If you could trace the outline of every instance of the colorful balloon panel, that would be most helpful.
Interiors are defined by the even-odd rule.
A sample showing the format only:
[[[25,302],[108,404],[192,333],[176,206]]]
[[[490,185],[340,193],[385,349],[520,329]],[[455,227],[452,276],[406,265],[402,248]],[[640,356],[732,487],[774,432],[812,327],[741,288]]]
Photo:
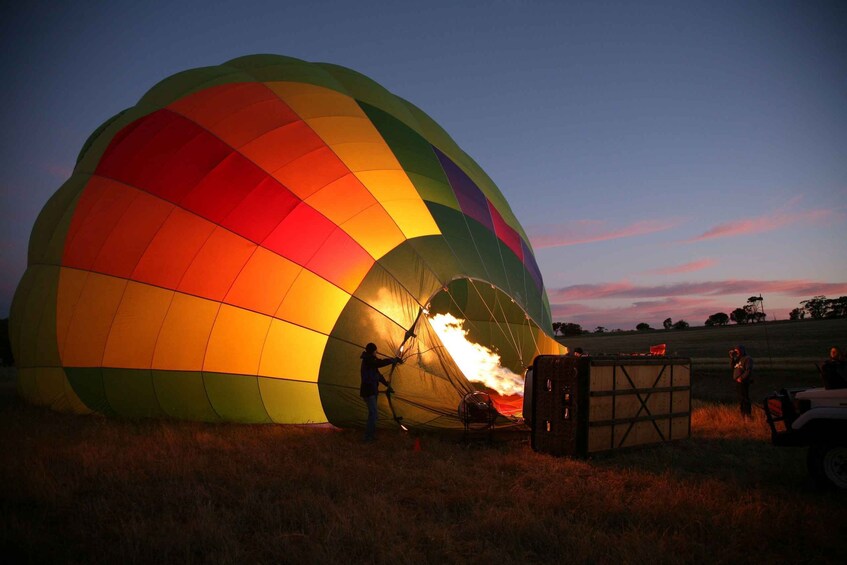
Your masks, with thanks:
[[[379,398],[383,424],[441,428],[461,427],[455,410],[464,395],[474,389],[445,349],[423,312],[449,312],[466,321],[470,338],[497,351],[508,368],[519,373],[539,353],[557,352],[541,275],[524,232],[497,187],[436,123],[414,106],[352,70],[277,56],[250,56],[213,67],[189,70],[160,82],[134,106],[101,125],[85,143],[72,176],[46,204],[32,231],[28,267],[13,301],[11,330],[19,371],[19,391],[27,400],[63,410],[135,417],[168,417],[194,420],[362,425],[366,409],[358,396],[360,351],[371,340],[385,356],[403,355],[407,362],[391,371],[394,402]]]

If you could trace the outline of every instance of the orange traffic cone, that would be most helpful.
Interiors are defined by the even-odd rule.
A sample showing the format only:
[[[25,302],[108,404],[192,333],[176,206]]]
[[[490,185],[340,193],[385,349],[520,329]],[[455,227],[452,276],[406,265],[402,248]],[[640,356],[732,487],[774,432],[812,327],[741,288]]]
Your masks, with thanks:
[[[419,438],[416,438],[413,447],[413,451],[418,452],[422,451],[420,440]]]

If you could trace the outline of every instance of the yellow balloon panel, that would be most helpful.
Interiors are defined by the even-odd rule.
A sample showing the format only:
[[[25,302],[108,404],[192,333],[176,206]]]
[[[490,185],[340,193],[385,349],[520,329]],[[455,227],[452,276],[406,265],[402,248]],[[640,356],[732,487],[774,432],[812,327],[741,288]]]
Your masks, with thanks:
[[[274,319],[271,324],[264,347],[259,371],[259,375],[311,382],[317,382],[319,373],[321,359],[329,336],[279,320]]]
[[[303,270],[300,275],[294,282],[274,316],[325,334],[330,333],[340,313],[350,298],[349,294],[307,270]]]
[[[382,142],[366,142],[356,141],[331,146],[333,150],[352,172],[383,170],[391,170],[405,175],[391,150]]]
[[[441,233],[424,202],[420,199],[415,188],[403,170],[369,170],[356,172],[357,176],[392,217],[408,239],[430,235],[436,235]]]
[[[87,367],[100,366],[103,360],[106,343],[112,323],[127,284],[127,280],[91,272],[86,272],[62,268],[60,274],[58,310],[69,308],[71,313],[62,312],[56,317],[69,319],[68,329],[60,347],[60,352],[63,365],[70,367]],[[83,287],[78,299],[74,302],[62,300],[61,294],[65,285],[63,281],[69,278],[84,278]],[[72,281],[68,286],[72,288],[79,285]]]
[[[319,391],[317,384],[310,382],[301,382],[269,378],[259,378],[259,387],[265,408],[274,422],[283,424],[324,423],[328,421],[322,406]]]
[[[335,149],[337,145],[357,143],[375,144],[387,150],[384,140],[367,117],[362,112],[359,117],[336,116],[309,118],[305,122],[321,137],[326,144]],[[343,156],[342,160],[349,164]]]
[[[414,199],[400,199],[396,200],[387,200],[383,202],[383,207],[395,218],[406,218],[402,224],[398,224],[408,239],[430,235],[436,235],[440,233],[438,227],[432,219],[428,212],[427,208],[422,201]]]
[[[359,171],[355,174],[365,185],[374,196],[378,200],[384,205],[387,201],[396,200],[416,200],[421,202],[416,189],[403,170],[384,169],[372,169]],[[437,233],[438,227],[432,222],[432,229]]]
[[[120,304],[113,319],[103,358],[102,366],[107,367],[132,368],[151,368],[156,342],[171,301],[174,295],[173,291],[131,281],[127,285]]]
[[[164,319],[153,355],[152,368],[156,369],[176,371],[198,371],[202,369],[210,334],[220,307],[220,303],[176,292]]]
[[[212,372],[257,375],[262,348],[270,326],[271,318],[263,315],[227,305],[222,305],[213,326],[202,370]]]

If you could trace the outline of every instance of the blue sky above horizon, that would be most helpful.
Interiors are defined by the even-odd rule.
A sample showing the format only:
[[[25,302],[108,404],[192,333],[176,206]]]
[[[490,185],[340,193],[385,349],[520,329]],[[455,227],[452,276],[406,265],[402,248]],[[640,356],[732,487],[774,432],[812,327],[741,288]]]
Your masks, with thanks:
[[[6,3],[0,10],[0,64],[6,81],[0,94],[3,146],[0,158],[0,317],[7,317],[14,290],[25,269],[27,239],[38,212],[69,175],[87,135],[112,115],[132,105],[159,80],[187,68],[217,64],[250,53],[274,53],[342,65],[363,73],[431,115],[494,179],[532,240],[556,320],[626,330],[643,321],[657,328],[666,317],[700,326],[711,313],[728,312],[761,292],[769,318],[783,319],[802,300],[818,294],[847,295],[847,5],[843,2],[558,2],[509,0],[455,3],[435,1],[422,5],[388,2],[247,2],[234,6],[204,2]]]

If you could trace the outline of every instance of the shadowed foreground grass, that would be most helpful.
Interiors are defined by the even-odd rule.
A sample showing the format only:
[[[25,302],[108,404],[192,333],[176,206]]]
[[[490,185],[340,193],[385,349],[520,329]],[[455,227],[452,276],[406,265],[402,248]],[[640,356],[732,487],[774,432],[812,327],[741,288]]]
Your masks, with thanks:
[[[8,384],[0,390],[0,424],[3,452],[0,474],[0,552],[15,562],[343,563],[354,562],[403,563],[591,562],[596,563],[762,562],[842,562],[847,546],[846,495],[814,492],[806,478],[803,450],[772,448],[760,411],[752,423],[742,423],[731,406],[695,402],[691,440],[584,461],[533,453],[525,436],[496,436],[492,442],[463,443],[456,438],[417,435],[423,450],[414,451],[415,436],[382,429],[377,444],[361,444],[359,431],[285,426],[214,425],[159,421],[132,421],[64,415],[23,404]]]

